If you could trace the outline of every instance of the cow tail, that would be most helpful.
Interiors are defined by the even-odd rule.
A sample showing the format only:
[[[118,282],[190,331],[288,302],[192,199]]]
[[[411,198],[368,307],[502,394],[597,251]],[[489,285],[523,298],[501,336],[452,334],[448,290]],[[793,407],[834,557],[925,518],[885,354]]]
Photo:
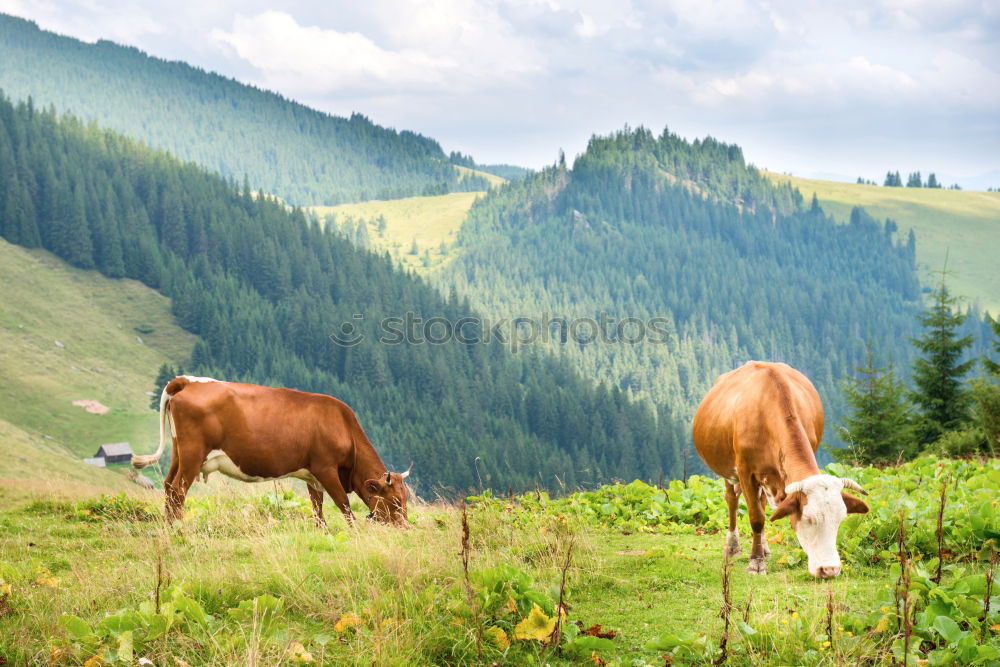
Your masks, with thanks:
[[[171,398],[185,387],[190,382],[187,378],[182,376],[170,381],[161,393],[159,410],[160,414],[160,436],[158,449],[151,455],[133,456],[131,462],[134,468],[140,469],[157,462],[161,457],[164,451],[168,427],[168,406]]]

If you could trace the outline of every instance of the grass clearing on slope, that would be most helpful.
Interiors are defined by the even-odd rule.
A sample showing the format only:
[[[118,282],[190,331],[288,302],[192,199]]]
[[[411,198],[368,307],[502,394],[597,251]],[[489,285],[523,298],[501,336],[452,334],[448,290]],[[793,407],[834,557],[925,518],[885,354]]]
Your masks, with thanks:
[[[483,193],[469,193],[461,192],[437,196],[415,197],[395,200],[373,201],[329,207],[312,207],[307,209],[321,219],[333,215],[339,225],[350,219],[353,225],[360,220],[366,221],[368,243],[375,249],[389,251],[392,257],[403,266],[423,273],[432,272],[448,260],[448,251],[454,245],[458,231],[472,205]],[[379,218],[385,219],[384,229],[380,224]],[[416,253],[412,252],[415,243]]]
[[[92,456],[100,444],[127,440],[140,453],[155,445],[158,431],[156,413],[148,408],[150,390],[158,368],[164,362],[175,364],[189,357],[195,338],[177,326],[169,310],[169,300],[137,281],[107,279],[96,272],[75,269],[43,250],[27,250],[0,240],[0,295],[0,419],[34,437],[47,435],[77,457]],[[80,399],[94,399],[111,409],[104,415],[91,414],[71,403]]]
[[[487,172],[458,165],[454,165],[455,168],[463,177],[468,176],[477,176],[483,178],[489,182],[491,188],[499,187],[507,182],[505,178]]]
[[[1000,313],[1000,282],[997,278],[996,248],[1000,248],[1000,193],[992,192],[876,186],[805,179],[769,172],[769,177],[778,182],[789,181],[801,191],[807,202],[816,194],[824,210],[839,221],[846,223],[854,206],[863,206],[876,220],[891,218],[896,221],[902,238],[913,228],[917,238],[917,257],[923,284],[937,284],[941,277],[934,273],[943,269],[946,253],[950,274],[948,281],[952,293],[968,298],[995,314]]]

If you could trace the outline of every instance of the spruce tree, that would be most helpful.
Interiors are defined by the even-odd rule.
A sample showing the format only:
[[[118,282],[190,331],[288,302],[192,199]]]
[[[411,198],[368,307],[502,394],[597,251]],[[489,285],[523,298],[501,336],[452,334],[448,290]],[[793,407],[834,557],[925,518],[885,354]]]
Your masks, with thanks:
[[[150,408],[158,411],[160,402],[161,394],[167,383],[177,375],[172,367],[165,363],[161,365],[158,372],[152,396],[150,402]]]
[[[933,442],[946,432],[958,428],[969,421],[970,394],[961,381],[976,361],[972,359],[960,362],[965,351],[973,342],[973,336],[958,337],[957,331],[969,315],[956,309],[957,300],[947,289],[942,271],[942,283],[933,296],[933,302],[918,318],[924,328],[924,334],[910,340],[923,356],[916,359],[913,368],[914,390],[910,398],[920,407],[921,421],[918,427],[918,436],[923,445]]]
[[[850,444],[849,449],[835,450],[835,457],[841,460],[856,460],[863,463],[890,463],[911,453],[914,448],[914,431],[911,408],[905,397],[905,386],[897,379],[893,365],[883,368],[876,367],[873,347],[868,344],[864,366],[855,367],[857,376],[846,380],[843,386],[845,399],[852,411],[845,419],[842,427],[844,439]]]
[[[991,327],[995,338],[992,344],[994,350],[998,358],[1000,358],[1000,319],[989,318]],[[995,362],[987,356],[983,357],[983,365],[988,374],[992,375],[998,380],[1000,380],[1000,363]]]

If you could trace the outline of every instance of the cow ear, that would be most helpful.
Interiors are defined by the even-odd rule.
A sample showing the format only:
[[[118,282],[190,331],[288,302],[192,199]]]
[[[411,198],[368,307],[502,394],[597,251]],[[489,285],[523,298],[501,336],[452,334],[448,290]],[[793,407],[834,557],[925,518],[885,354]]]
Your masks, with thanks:
[[[370,479],[365,482],[365,487],[366,491],[370,494],[377,494],[381,492],[383,484],[378,480],[374,479]]]
[[[842,492],[842,497],[844,501],[848,514],[856,513],[859,514],[863,514],[868,513],[870,508],[864,501]]]
[[[769,520],[773,522],[800,511],[800,503],[799,499],[800,495],[798,492],[787,495],[781,503],[777,507]]]

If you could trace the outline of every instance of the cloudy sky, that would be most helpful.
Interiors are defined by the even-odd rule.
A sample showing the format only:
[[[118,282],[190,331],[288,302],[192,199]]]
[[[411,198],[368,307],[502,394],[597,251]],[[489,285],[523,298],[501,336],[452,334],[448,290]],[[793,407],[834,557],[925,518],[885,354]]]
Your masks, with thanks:
[[[358,1],[148,0],[139,3],[107,0],[0,0],[0,11],[36,20],[41,27],[92,41],[100,37],[135,46],[160,57],[182,60],[269,89],[340,116],[358,110],[381,124],[418,131],[439,140],[446,151],[460,150],[483,162],[506,162],[536,167],[554,162],[561,147],[571,156],[583,150],[590,135],[642,124],[658,131],[665,126],[687,138],[708,135],[739,144],[756,165],[802,175],[832,174],[881,180],[887,170],[935,172],[956,179],[1000,170],[1000,3],[990,0],[874,0],[841,2],[712,0],[382,0]]]

